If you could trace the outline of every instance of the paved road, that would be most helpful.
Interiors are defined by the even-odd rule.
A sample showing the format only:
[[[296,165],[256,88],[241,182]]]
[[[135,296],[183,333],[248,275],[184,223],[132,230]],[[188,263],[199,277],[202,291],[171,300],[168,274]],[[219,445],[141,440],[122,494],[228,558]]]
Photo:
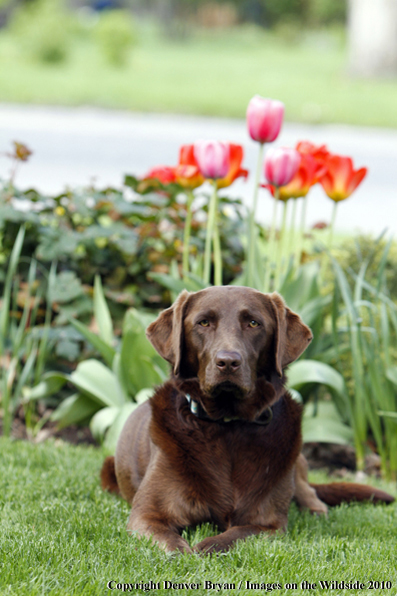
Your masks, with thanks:
[[[140,114],[91,108],[59,108],[0,105],[0,152],[8,149],[12,140],[24,142],[35,152],[30,161],[22,167],[18,175],[17,184],[22,187],[35,186],[43,192],[58,192],[68,185],[72,186],[86,184],[94,180],[97,185],[120,185],[125,173],[143,174],[154,165],[176,163],[179,145],[201,138],[212,138],[228,140],[243,144],[246,151],[244,166],[254,172],[257,147],[247,136],[244,120],[234,120],[166,115]],[[337,223],[338,230],[358,230],[379,233],[386,227],[393,232],[397,232],[397,130],[368,129],[334,125],[313,126],[293,124],[286,124],[276,144],[293,146],[297,140],[308,139],[315,143],[326,143],[332,152],[353,156],[356,166],[369,166],[369,175],[354,195],[340,206]],[[310,197],[308,216],[309,224],[330,219],[331,201],[325,197],[321,189],[314,188]],[[249,204],[252,194],[252,175],[248,182],[236,182],[229,190],[236,196],[242,196]],[[271,200],[263,190],[258,211],[258,218],[265,222],[270,219]],[[3,157],[0,161],[0,176],[5,177],[8,167],[7,161]]]

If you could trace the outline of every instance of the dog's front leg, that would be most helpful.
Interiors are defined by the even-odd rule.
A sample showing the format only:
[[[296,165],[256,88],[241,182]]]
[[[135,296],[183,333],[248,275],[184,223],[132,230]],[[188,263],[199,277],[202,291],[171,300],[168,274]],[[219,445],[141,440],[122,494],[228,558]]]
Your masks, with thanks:
[[[141,515],[135,511],[133,506],[127,525],[127,531],[131,533],[136,533],[141,536],[151,538],[159,544],[159,546],[167,552],[181,551],[182,552],[193,552],[186,540],[181,537],[177,530],[155,515],[145,514]]]
[[[250,536],[262,533],[272,534],[279,530],[283,530],[283,525],[264,526],[263,525],[253,525],[235,526],[216,536],[208,537],[193,547],[193,551],[203,552],[207,554],[217,552],[226,552],[233,546],[237,540],[244,539]]]

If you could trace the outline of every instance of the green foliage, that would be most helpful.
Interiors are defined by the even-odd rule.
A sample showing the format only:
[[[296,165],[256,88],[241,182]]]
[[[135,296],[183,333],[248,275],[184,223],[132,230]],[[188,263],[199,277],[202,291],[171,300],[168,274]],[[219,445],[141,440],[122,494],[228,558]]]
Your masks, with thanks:
[[[390,298],[386,277],[386,265],[391,245],[391,240],[384,249],[378,269],[377,283],[373,285],[367,281],[366,274],[370,258],[363,259],[358,272],[349,270],[349,278],[345,273],[337,261],[333,258],[333,265],[336,281],[336,290],[342,298],[344,308],[340,307],[337,296],[334,297],[333,320],[333,332],[336,351],[341,341],[346,341],[349,345],[351,357],[352,382],[348,384],[351,418],[350,423],[354,432],[358,466],[363,467],[365,445],[371,436],[381,458],[382,472],[386,478],[397,478],[397,428],[394,416],[397,411],[397,385],[395,381],[395,365],[397,354],[397,306]]]
[[[65,399],[55,411],[52,417],[61,426],[90,421],[90,427],[94,437],[99,441],[104,441],[107,449],[114,452],[119,434],[127,418],[140,402],[151,396],[153,386],[162,382],[166,377],[167,364],[160,358],[146,338],[144,329],[155,317],[130,309],[126,314],[123,327],[123,336],[117,350],[114,346],[114,333],[110,315],[105,299],[99,277],[95,279],[94,302],[94,314],[99,330],[99,337],[79,321],[70,321],[88,342],[92,343],[104,359],[106,364],[94,359],[89,359],[79,363],[75,371],[70,374],[51,372],[45,374],[39,384],[24,395],[28,403],[45,398],[57,392],[68,382],[78,391]]]
[[[326,25],[337,22],[340,23],[345,23],[347,16],[347,0],[309,0],[308,17],[309,24],[322,25]]]
[[[126,10],[111,10],[102,13],[96,26],[94,32],[95,39],[105,57],[111,64],[119,66],[126,63],[129,53],[136,41],[135,29],[133,20],[130,12]]]
[[[58,63],[64,61],[68,56],[70,41],[71,17],[65,9],[63,0],[36,0],[32,2],[25,2],[15,11],[10,25],[18,43],[28,56],[45,63]]]
[[[50,308],[47,306],[42,327],[43,333],[39,339],[32,332],[32,328],[37,324],[37,320],[40,316],[39,309],[42,298],[47,294],[47,305],[51,304],[51,293],[56,269],[52,267],[47,280],[41,284],[39,280],[37,263],[34,259],[30,260],[27,275],[27,281],[23,283],[20,276],[21,256],[24,240],[25,230],[22,226],[17,235],[10,257],[5,279],[0,311],[0,404],[3,411],[3,432],[6,437],[10,434],[11,424],[14,413],[20,405],[27,386],[37,382],[43,372],[50,345],[48,336],[50,316]],[[25,415],[28,431],[32,431],[32,411],[25,408]]]
[[[148,190],[141,189],[136,178],[128,175],[125,188],[97,190],[92,188],[72,190],[55,197],[45,197],[33,190],[21,192],[6,185],[0,190],[0,231],[2,235],[2,246],[5,257],[9,256],[20,225],[26,222],[26,236],[22,255],[34,255],[39,262],[48,263],[55,259],[59,262],[56,290],[57,325],[64,325],[72,315],[85,319],[92,309],[90,293],[85,286],[92,286],[96,273],[105,281],[107,298],[112,300],[111,311],[114,318],[121,319],[128,306],[162,307],[170,303],[169,291],[148,276],[149,272],[162,274],[170,272],[170,263],[174,262],[181,269],[184,226],[186,215],[186,204],[181,187],[172,184],[166,192],[161,188]],[[239,273],[243,250],[239,239],[244,223],[244,208],[239,200],[223,198],[220,203],[221,239],[224,250],[224,279],[227,284]],[[205,221],[208,199],[204,193],[198,195],[193,207],[191,246],[191,259],[203,253],[205,237]],[[31,203],[31,209],[23,210],[17,207],[27,201]],[[130,198],[131,188],[135,190],[133,203]]]

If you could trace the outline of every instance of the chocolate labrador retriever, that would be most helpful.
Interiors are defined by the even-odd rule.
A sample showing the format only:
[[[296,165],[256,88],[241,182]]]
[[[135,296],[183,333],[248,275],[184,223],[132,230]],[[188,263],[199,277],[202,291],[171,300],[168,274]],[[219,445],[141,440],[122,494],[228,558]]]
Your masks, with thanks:
[[[286,528],[290,501],[295,498],[300,507],[319,513],[327,513],[326,503],[332,505],[353,499],[392,502],[393,497],[370,487],[342,483],[310,486],[307,480],[307,464],[301,453],[301,407],[286,391],[284,369],[301,355],[312,339],[311,330],[285,304],[278,294],[267,294],[245,287],[213,287],[194,293],[182,292],[172,307],[162,312],[146,331],[155,350],[172,365],[172,378],[158,389],[151,399],[137,408],[128,419],[120,436],[115,457],[106,459],[101,474],[103,488],[118,493],[132,505],[127,530],[147,537],[151,536],[167,551],[191,551],[189,544],[180,534],[183,528],[205,522],[214,522],[222,532],[218,536],[206,538],[192,550],[208,552],[228,550],[237,540],[254,534],[275,532]]]

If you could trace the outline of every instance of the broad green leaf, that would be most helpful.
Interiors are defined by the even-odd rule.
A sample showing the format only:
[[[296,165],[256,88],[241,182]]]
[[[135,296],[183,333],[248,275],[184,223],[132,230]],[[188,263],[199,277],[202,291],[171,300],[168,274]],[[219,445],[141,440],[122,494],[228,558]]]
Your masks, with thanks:
[[[325,385],[336,392],[345,399],[346,393],[346,389],[344,380],[341,374],[329,365],[319,361],[313,360],[301,360],[290,365],[288,369],[288,385],[289,387],[298,389],[307,383],[316,383]]]
[[[92,344],[93,347],[96,348],[103,358],[108,366],[111,367],[116,352],[114,348],[94,333],[85,325],[79,321],[75,319],[69,319],[69,321],[73,326],[77,330],[78,330],[85,339]]]
[[[130,415],[139,405],[135,403],[128,403],[123,406],[119,411],[117,416],[107,432],[106,437],[104,443],[105,448],[112,453],[115,453],[117,442],[125,423]]]
[[[106,407],[99,410],[92,418],[90,424],[90,429],[92,434],[96,441],[101,442],[103,441],[105,434],[107,430],[111,425],[120,411],[120,408],[113,406],[111,407]]]
[[[129,394],[134,395],[143,389],[163,382],[163,378],[158,371],[157,367],[159,364],[164,372],[167,370],[167,364],[163,361],[159,361],[157,353],[146,337],[144,325],[139,312],[134,309],[129,309],[125,316],[123,326],[123,332],[121,348],[121,363],[122,375],[126,380]]]
[[[329,365],[320,361],[312,360],[300,360],[288,366],[287,378],[288,376],[288,387],[300,390],[307,384],[314,383],[324,385],[329,388],[336,402],[339,412],[346,418],[350,419],[350,413],[347,390],[342,375]]]
[[[63,401],[53,413],[51,417],[52,420],[59,422],[59,427],[62,428],[85,420],[89,418],[98,411],[99,405],[95,402],[85,395],[79,394],[75,394],[63,400]]]
[[[99,334],[102,340],[111,346],[113,345],[114,341],[113,327],[110,313],[104,295],[101,282],[100,277],[96,274],[94,285],[94,314],[99,330]]]
[[[316,404],[310,403],[305,407],[302,428],[304,442],[319,442],[343,444],[349,444],[353,442],[353,430],[342,422],[334,404],[330,402],[321,401]],[[313,414],[316,407],[317,413],[316,417]]]
[[[79,364],[74,372],[69,376],[69,380],[77,387],[79,391],[87,394],[92,399],[103,406],[121,406],[125,401],[123,392],[117,378],[112,371],[99,361],[93,359],[89,359]]]
[[[60,373],[54,373],[50,372],[43,375],[43,380],[37,385],[31,389],[24,392],[24,401],[33,401],[41,399],[54,394],[58,392],[65,384],[68,380],[68,376],[64,374]]]
[[[148,388],[146,388],[141,390],[137,393],[135,397],[135,401],[139,404],[140,404],[146,401],[151,398],[154,394],[154,389]]]

